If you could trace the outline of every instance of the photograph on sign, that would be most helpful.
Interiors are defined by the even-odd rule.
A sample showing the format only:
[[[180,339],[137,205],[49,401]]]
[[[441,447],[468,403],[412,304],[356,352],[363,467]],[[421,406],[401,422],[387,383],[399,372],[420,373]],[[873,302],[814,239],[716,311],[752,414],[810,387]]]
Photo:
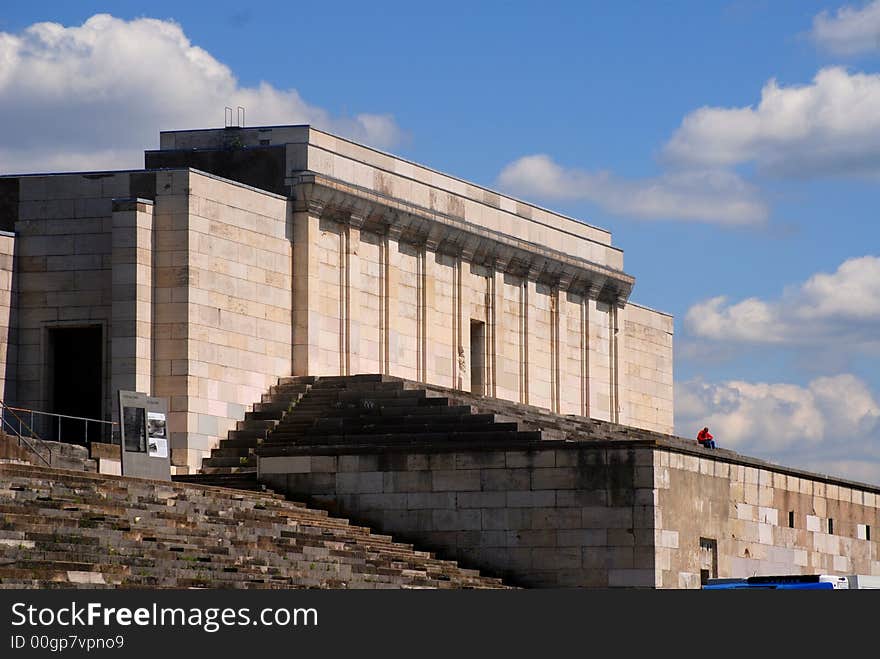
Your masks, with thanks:
[[[123,431],[124,447],[126,451],[137,452],[146,452],[146,435],[145,410],[140,407],[125,406],[123,409]]]
[[[151,457],[155,457],[168,458],[168,449],[166,429],[166,418],[164,413],[151,411],[147,413],[148,445],[148,452]]]

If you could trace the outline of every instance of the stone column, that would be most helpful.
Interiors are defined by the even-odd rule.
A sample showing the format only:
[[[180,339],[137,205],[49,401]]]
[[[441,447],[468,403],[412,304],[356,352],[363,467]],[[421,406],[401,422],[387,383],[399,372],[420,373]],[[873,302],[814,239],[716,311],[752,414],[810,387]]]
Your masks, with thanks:
[[[381,373],[390,374],[389,351],[389,276],[390,272],[389,245],[389,237],[387,231],[382,237],[380,248],[380,276],[381,280],[379,296],[379,320],[380,324],[379,359]]]
[[[551,362],[550,367],[551,389],[551,412],[560,413],[560,316],[560,293],[559,282],[553,284],[550,301],[550,348]]]
[[[358,295],[360,288],[360,262],[358,254],[360,243],[360,231],[364,221],[364,216],[351,214],[343,229],[341,243],[341,293],[340,297],[342,329],[340,351],[340,373],[346,375],[359,372],[358,354],[360,342],[360,301]]]
[[[462,261],[460,257],[456,257],[453,266],[453,321],[452,325],[453,365],[453,387],[464,391],[466,383],[468,391],[471,383],[465,379],[468,372],[469,355],[465,352],[462,324],[462,310],[463,306],[462,299]]]
[[[590,334],[589,325],[590,321],[589,312],[589,293],[587,290],[581,299],[580,310],[580,395],[581,409],[580,414],[589,418],[591,409],[590,400]]]
[[[153,270],[152,266],[153,214],[153,201],[137,198],[113,199],[112,212],[112,306],[110,335],[111,339],[111,400],[115,400],[117,391],[121,389],[152,394]],[[117,405],[112,405],[113,419],[118,417]]]
[[[615,423],[620,423],[620,402],[619,398],[620,390],[619,382],[620,370],[619,345],[619,324],[618,326],[619,307],[617,302],[614,302],[609,305],[609,316],[610,352],[609,357],[610,379],[611,390],[610,391],[610,411],[611,421]]]
[[[385,304],[386,361],[388,374],[394,374],[399,365],[400,357],[399,333],[397,327],[399,317],[398,292],[398,287],[400,279],[399,255],[399,241],[401,230],[400,226],[388,225],[386,233]]]
[[[536,285],[530,280],[527,272],[523,277],[520,292],[520,396],[519,403],[529,404],[529,336],[534,330],[534,319],[529,308],[530,300],[536,293]]]
[[[489,286],[489,307],[487,311],[487,327],[489,335],[487,339],[488,351],[488,363],[487,367],[488,377],[486,392],[488,396],[497,397],[498,383],[498,366],[502,349],[500,336],[502,332],[502,324],[504,305],[504,263],[497,260],[492,263]]]
[[[15,310],[14,263],[15,233],[0,230],[0,401],[10,404],[15,403],[16,361],[16,337],[17,331]]]
[[[427,306],[427,252],[425,244],[419,246],[417,270],[418,285],[417,290],[417,379],[422,382],[428,382],[427,363],[428,342],[427,337],[428,333],[427,320],[428,315]]]
[[[292,369],[293,375],[308,375],[317,370],[319,349],[318,339],[319,327],[318,319],[320,315],[318,290],[319,276],[318,240],[320,236],[320,217],[324,205],[312,201],[302,200],[294,207],[293,225],[293,348]]]

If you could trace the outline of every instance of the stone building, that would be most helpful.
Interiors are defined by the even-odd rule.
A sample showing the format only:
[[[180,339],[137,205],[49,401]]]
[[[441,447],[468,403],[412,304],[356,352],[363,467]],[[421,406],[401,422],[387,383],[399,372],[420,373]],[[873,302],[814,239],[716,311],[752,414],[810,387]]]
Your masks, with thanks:
[[[623,252],[612,244],[609,232],[307,126],[282,126],[162,132],[159,150],[146,152],[144,170],[0,177],[0,242],[5,325],[3,399],[24,407],[85,417],[111,418],[117,389],[142,391],[169,399],[172,460],[179,472],[193,471],[278,376],[384,373],[598,419],[670,433],[673,425],[672,317],[628,301],[635,280],[623,271]]]
[[[672,317],[630,301],[634,283],[607,231],[307,126],[276,126],[163,132],[158,150],[146,151],[144,170],[6,175],[0,183],[0,401],[25,408],[99,419],[116,417],[116,390],[137,390],[168,399],[173,470],[178,481],[247,468],[260,482],[523,585],[640,588],[697,588],[707,577],[778,573],[880,574],[880,487],[774,465],[721,449],[711,451],[673,435]],[[79,442],[83,425],[64,425],[65,439]]]

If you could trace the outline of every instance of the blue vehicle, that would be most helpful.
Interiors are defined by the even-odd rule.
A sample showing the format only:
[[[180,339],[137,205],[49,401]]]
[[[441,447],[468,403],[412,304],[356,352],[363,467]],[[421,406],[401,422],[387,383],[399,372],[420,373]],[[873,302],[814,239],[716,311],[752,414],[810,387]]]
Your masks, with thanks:
[[[850,589],[850,579],[846,576],[820,575],[782,575],[756,576],[745,578],[720,578],[710,579],[702,586],[702,590],[751,589]]]

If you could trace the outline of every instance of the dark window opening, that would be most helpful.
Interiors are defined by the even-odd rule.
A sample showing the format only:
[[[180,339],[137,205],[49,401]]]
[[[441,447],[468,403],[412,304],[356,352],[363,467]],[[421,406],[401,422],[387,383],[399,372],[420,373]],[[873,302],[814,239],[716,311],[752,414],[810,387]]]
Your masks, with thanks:
[[[705,585],[708,579],[718,577],[717,546],[717,542],[715,539],[703,538],[699,538],[700,554],[700,564],[701,584]]]
[[[483,395],[485,392],[486,343],[485,328],[485,323],[471,319],[470,328],[471,354],[471,393]]]
[[[101,326],[66,328],[50,328],[48,334],[48,354],[49,411],[56,414],[79,418],[48,417],[46,425],[48,432],[44,438],[70,443],[85,444],[91,441],[101,441],[104,424],[90,423],[82,419],[102,419],[102,374],[103,366],[102,347],[103,335]]]
[[[832,518],[828,518],[828,532],[829,534],[833,534],[834,530],[833,531],[834,527],[833,521],[834,522]]]
[[[794,511],[789,511],[788,516],[788,524],[789,528],[794,528],[795,516]]]
[[[871,539],[870,533],[871,529],[870,525],[866,525],[865,530],[866,540],[870,541]]]

